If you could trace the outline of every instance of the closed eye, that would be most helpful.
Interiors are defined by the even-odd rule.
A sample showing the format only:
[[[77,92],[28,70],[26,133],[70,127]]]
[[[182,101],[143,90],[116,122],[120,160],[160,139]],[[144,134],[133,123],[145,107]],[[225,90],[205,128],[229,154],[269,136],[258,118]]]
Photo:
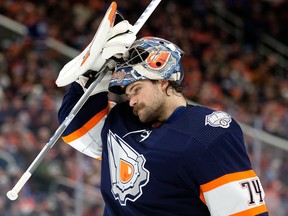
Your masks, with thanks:
[[[132,96],[136,95],[140,92],[141,88],[140,86],[136,86],[138,87],[134,87],[129,91],[130,92],[126,94],[126,95],[128,99],[128,101],[131,97]]]
[[[135,95],[138,94],[141,89],[141,87],[137,87],[134,89],[134,93]]]

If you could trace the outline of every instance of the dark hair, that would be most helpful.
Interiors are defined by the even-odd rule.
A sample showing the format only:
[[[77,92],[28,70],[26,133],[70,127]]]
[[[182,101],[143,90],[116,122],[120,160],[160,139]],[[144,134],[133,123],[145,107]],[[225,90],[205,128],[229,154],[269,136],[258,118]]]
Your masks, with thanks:
[[[170,87],[178,93],[184,94],[183,93],[183,86],[182,84],[175,81],[168,80],[169,85],[167,86],[166,91],[167,96],[168,94],[168,88]],[[155,84],[159,82],[159,80],[151,80],[152,83]]]

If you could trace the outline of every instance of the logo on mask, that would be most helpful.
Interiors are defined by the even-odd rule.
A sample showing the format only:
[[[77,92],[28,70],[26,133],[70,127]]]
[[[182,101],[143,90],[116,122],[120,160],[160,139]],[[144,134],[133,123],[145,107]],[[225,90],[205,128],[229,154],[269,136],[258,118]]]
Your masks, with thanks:
[[[149,171],[144,167],[146,160],[143,155],[141,155],[137,152],[122,139],[116,134],[114,134],[109,130],[107,142],[110,172],[112,191],[114,198],[119,201],[122,206],[126,205],[127,200],[134,201],[138,199],[142,194],[142,189],[149,181]]]
[[[125,77],[126,74],[124,70],[123,69],[121,70],[115,71],[112,75],[111,79],[113,80],[113,79],[117,80],[117,83],[121,83]]]
[[[159,70],[163,68],[165,66],[169,59],[171,55],[171,53],[166,51],[162,51],[157,53],[154,51],[150,53],[146,60],[146,61],[150,67],[150,68]]]

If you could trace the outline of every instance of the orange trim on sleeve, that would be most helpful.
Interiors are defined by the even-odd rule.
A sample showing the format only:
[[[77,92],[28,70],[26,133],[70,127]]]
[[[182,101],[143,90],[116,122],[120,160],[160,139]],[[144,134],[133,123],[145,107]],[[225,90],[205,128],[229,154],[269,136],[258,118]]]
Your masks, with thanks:
[[[265,204],[254,208],[253,208],[237,213],[230,215],[233,216],[252,216],[267,212],[267,209]]]
[[[256,173],[252,170],[247,171],[239,172],[238,172],[230,174],[227,174],[208,183],[204,184],[200,186],[201,190],[203,193],[214,189],[220,186],[230,182],[237,181],[243,179],[249,178],[256,177]]]
[[[85,124],[80,128],[77,130],[66,136],[64,136],[61,138],[65,141],[63,142],[69,143],[77,139],[85,134],[98,123],[103,119],[103,118],[109,111],[110,107],[110,103],[108,103],[108,106],[97,114]]]
[[[206,205],[206,202],[203,192],[201,192],[199,197],[202,202]]]

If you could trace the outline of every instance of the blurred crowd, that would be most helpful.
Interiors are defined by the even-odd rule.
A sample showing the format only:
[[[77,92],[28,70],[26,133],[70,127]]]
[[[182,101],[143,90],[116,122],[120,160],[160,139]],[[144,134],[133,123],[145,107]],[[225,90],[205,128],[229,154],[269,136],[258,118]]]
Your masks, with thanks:
[[[45,46],[45,40],[50,36],[78,50],[83,50],[93,37],[105,12],[111,1],[97,0],[49,0],[45,1],[35,0],[0,0],[0,13],[28,27],[29,32],[28,36],[14,36],[6,39],[0,32],[0,193],[0,216],[41,216],[52,215],[77,216],[77,209],[83,212],[80,216],[101,215],[103,205],[99,191],[100,166],[98,161],[86,157],[82,157],[73,149],[60,141],[53,147],[20,193],[18,199],[12,203],[4,196],[15,184],[58,127],[57,112],[66,88],[58,88],[55,83],[58,73],[64,65],[60,60],[61,54]],[[245,24],[244,39],[240,42],[216,25],[215,15],[211,9],[212,0],[176,1],[168,0],[162,2],[140,32],[138,37],[150,35],[165,38],[179,45],[186,52],[183,64],[185,72],[184,85],[184,93],[187,98],[203,105],[229,112],[236,120],[259,128],[285,139],[288,139],[288,85],[287,72],[279,71],[276,56],[272,55],[265,58],[257,53],[257,38],[262,33],[267,33],[287,44],[287,28],[283,27],[287,22],[288,14],[286,1],[246,1],[234,0],[218,1],[223,6],[242,18]],[[288,172],[288,159],[287,152],[275,152],[268,148],[263,150],[261,162],[261,174],[263,185],[266,189],[268,206],[272,216],[288,216],[288,181],[284,174]],[[133,24],[151,0],[122,0],[117,2],[119,11]],[[74,202],[74,196],[85,197],[82,203],[79,199]],[[247,142],[249,152],[252,143]],[[281,159],[274,157],[280,155]],[[62,182],[63,177],[67,183]]]
[[[259,1],[255,0],[226,0],[222,1],[226,8],[241,18],[245,24],[245,31],[246,39],[250,42],[255,43],[259,40],[259,36],[264,33],[269,35],[280,41],[288,46],[288,41],[287,39],[288,35],[288,31],[286,25],[288,18],[288,6],[287,1],[283,0],[263,0]]]

